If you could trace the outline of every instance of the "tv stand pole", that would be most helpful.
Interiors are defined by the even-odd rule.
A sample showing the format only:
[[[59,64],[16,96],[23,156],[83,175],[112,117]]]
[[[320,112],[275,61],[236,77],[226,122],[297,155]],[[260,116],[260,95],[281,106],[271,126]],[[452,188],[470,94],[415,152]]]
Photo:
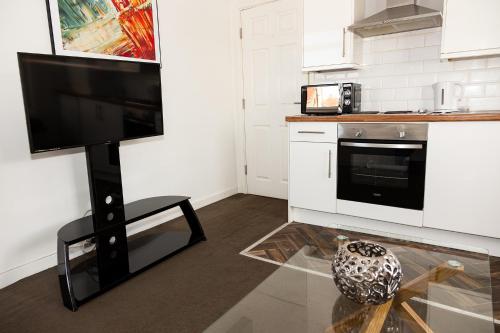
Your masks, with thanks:
[[[80,305],[138,274],[155,264],[201,241],[206,240],[202,227],[188,197],[172,196],[149,198],[124,205],[119,152],[119,143],[86,146],[86,154],[92,211],[92,215],[72,222],[62,227],[58,233],[58,271],[63,303],[69,310],[76,311]],[[189,226],[190,231],[175,231],[165,232],[146,241],[138,237],[127,238],[126,225],[176,207],[180,207]],[[69,246],[93,238],[96,245],[95,253],[90,253],[70,261],[69,256]]]

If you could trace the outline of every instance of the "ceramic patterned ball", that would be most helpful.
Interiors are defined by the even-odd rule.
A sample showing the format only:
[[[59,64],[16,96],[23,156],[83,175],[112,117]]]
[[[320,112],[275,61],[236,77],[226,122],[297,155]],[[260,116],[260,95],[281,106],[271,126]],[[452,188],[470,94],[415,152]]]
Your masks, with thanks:
[[[402,277],[403,276],[400,263],[394,254],[389,250],[378,244],[365,241],[356,241],[339,245],[338,251],[334,258],[332,265],[333,277],[335,283],[338,289],[348,298],[356,303],[376,305],[382,304],[393,298],[399,289]]]

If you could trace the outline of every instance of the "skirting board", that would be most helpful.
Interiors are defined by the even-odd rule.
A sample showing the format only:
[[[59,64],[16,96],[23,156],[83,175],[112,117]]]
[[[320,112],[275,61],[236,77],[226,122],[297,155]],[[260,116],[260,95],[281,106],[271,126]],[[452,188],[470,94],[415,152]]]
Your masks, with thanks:
[[[423,211],[384,206],[344,200],[337,200],[337,212],[346,215],[351,215],[365,218],[391,222],[420,227],[423,225]]]
[[[439,244],[453,248],[476,252],[484,252],[480,249],[487,249],[490,255],[500,257],[500,239],[473,235],[430,228],[410,226],[394,223],[357,217],[339,214],[333,214],[303,209],[297,208],[289,208],[289,221],[292,221],[334,228],[343,226],[347,227],[360,228],[376,231],[382,233],[390,233],[404,235],[410,237],[424,239],[429,243]]]
[[[55,252],[46,256],[34,260],[28,263],[13,268],[4,272],[0,273],[0,289],[12,284],[22,279],[57,265],[57,257]],[[127,227],[127,235],[133,235],[154,227],[166,221],[169,221],[181,216],[182,212],[178,209],[174,209],[162,214],[158,214],[142,221],[131,225]],[[238,193],[237,187],[236,187],[199,199],[192,200],[192,204],[195,209],[198,209],[222,200]],[[70,253],[72,258],[76,257],[82,254],[81,250]],[[57,280],[57,275],[53,277]]]

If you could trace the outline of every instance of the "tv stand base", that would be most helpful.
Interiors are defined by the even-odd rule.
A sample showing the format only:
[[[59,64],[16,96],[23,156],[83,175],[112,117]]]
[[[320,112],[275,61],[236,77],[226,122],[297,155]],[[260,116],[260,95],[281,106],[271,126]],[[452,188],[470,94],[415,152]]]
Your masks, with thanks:
[[[168,258],[197,243],[206,239],[196,214],[187,197],[178,197],[166,196],[141,200],[124,206],[126,219],[123,225],[98,232],[93,232],[91,216],[71,222],[59,230],[57,251],[60,288],[64,305],[72,311],[76,311],[80,305],[101,294]],[[126,238],[125,248],[126,252],[119,250],[109,252],[107,248],[103,249],[99,247],[99,240],[103,241],[114,234],[125,233],[125,225],[175,207],[180,207],[189,225],[191,231],[168,231],[156,234],[143,236],[139,234]],[[70,261],[69,254],[70,245],[92,238],[96,239],[96,250]],[[103,261],[102,256],[107,256]]]
[[[86,153],[92,211],[93,215],[68,223],[59,230],[57,247],[59,280],[63,302],[68,309],[76,311],[81,304],[103,293],[165,259],[201,241],[206,240],[202,227],[188,197],[176,196],[155,197],[124,204],[120,162],[119,142],[86,146]],[[140,236],[141,234],[127,237],[126,226],[178,206],[185,216],[189,229],[182,231],[167,231],[157,235]],[[96,250],[70,261],[69,250],[70,246],[90,239],[95,239]]]

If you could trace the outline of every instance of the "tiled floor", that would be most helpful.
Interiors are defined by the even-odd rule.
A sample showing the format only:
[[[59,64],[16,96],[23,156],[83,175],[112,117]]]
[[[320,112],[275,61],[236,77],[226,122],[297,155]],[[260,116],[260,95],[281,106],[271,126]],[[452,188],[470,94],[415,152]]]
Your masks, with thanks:
[[[319,258],[331,260],[336,250],[333,245],[332,241],[339,234],[345,235],[352,239],[361,238],[368,239],[390,245],[400,249],[403,242],[406,250],[398,255],[411,255],[412,260],[418,265],[425,266],[425,261],[429,260],[422,254],[422,250],[431,250],[436,252],[454,255],[455,254],[463,258],[470,257],[472,261],[480,263],[482,267],[487,267],[486,256],[452,249],[409,242],[352,232],[341,231],[334,229],[298,223],[292,223],[269,237],[249,250],[248,254],[281,263],[287,261],[303,247],[308,244],[314,251],[313,255]],[[491,283],[493,295],[493,305],[494,317],[500,321],[500,257],[490,257],[490,269]],[[489,286],[488,272],[484,272],[475,276],[475,281],[471,282],[477,284],[476,289],[483,290]],[[414,272],[407,272],[408,278],[418,271],[418,267]],[[450,281],[450,284],[461,284],[458,280]],[[500,326],[497,326],[497,332],[500,332]]]

